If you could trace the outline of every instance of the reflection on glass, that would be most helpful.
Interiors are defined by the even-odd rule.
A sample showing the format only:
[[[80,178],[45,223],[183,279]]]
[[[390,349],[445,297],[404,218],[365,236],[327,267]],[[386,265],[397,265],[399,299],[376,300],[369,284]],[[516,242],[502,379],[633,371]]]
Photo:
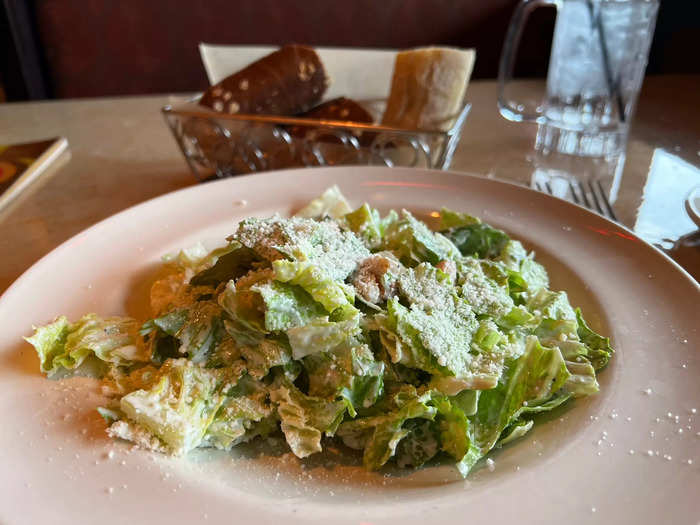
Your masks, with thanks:
[[[615,202],[618,194],[625,160],[625,154],[602,158],[584,157],[564,154],[556,152],[543,152],[536,149],[529,159],[533,169],[530,183],[532,188],[539,188],[547,185],[553,195],[568,200],[572,200],[571,183],[580,184],[599,182],[604,190],[605,196],[611,204]]]

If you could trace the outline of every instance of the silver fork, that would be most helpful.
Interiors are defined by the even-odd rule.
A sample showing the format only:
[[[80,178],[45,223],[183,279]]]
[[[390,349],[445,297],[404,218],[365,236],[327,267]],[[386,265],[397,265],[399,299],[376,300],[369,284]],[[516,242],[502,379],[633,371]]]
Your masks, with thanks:
[[[570,195],[570,200],[576,204],[586,207],[615,222],[618,222],[616,215],[607,197],[600,180],[597,179],[593,180],[589,180],[584,183],[578,181],[574,182],[569,179],[567,196]],[[536,181],[535,186],[538,191],[552,195],[555,195],[549,181],[543,182]]]

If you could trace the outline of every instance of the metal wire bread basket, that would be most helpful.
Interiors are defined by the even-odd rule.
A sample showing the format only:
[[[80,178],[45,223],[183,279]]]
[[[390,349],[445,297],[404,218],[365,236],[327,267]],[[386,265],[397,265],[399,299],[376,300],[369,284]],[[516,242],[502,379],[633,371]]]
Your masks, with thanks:
[[[470,104],[465,104],[451,128],[446,131],[401,129],[378,125],[353,123],[342,121],[261,115],[226,114],[213,112],[189,102],[181,107],[165,106],[161,111],[194,175],[201,180],[283,168],[341,165],[363,165],[404,166],[445,169],[449,167],[470,108]],[[380,115],[385,101],[364,101],[364,105],[375,115]]]

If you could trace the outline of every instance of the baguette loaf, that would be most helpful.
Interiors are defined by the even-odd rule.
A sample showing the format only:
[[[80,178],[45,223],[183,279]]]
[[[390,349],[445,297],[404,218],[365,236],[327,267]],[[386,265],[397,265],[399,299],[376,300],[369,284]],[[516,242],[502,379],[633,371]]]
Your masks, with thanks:
[[[200,104],[216,111],[225,113],[291,115],[306,111],[320,101],[329,83],[325,70],[318,55],[312,48],[299,45],[287,45],[257,61],[209,88],[201,98]]]
[[[429,47],[410,50],[398,53],[395,62],[390,94],[382,121],[383,125],[412,129],[446,130],[452,127],[462,108],[464,97],[475,59],[475,51],[450,48]]]

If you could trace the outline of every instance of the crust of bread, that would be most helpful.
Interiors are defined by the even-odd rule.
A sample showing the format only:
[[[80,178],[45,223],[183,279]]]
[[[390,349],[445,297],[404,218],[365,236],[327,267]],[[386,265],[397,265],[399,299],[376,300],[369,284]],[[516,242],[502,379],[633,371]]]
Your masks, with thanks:
[[[429,47],[410,50],[398,53],[395,63],[390,94],[382,121],[383,125],[410,129],[447,130],[452,127],[463,106],[464,98],[473,67],[476,54],[473,49],[462,49],[438,47]]]
[[[299,45],[287,45],[227,77],[207,90],[200,100],[200,104],[221,113],[238,114],[292,115],[308,110],[320,101],[327,88],[329,80],[321,60],[313,48]]]

